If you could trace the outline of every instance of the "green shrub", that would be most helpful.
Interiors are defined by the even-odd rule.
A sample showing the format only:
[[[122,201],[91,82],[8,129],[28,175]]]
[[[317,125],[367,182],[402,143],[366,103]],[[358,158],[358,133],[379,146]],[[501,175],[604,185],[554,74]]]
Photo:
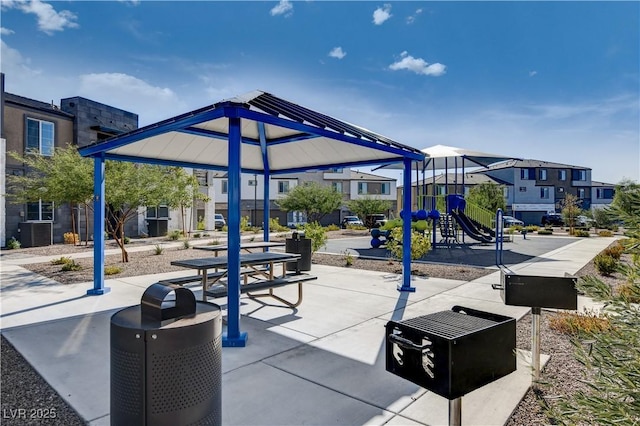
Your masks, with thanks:
[[[204,219],[201,215],[198,219],[197,225],[196,228],[198,230],[205,230],[205,226]]]
[[[21,247],[21,243],[13,237],[11,237],[11,238],[7,243],[7,248],[10,249],[18,249]]]
[[[183,244],[183,248],[186,249],[190,248],[190,243],[188,239],[184,240]]]
[[[326,231],[336,231],[341,229],[338,225],[334,224],[331,224],[325,227]]]
[[[579,237],[590,237],[590,233],[588,230],[580,229],[574,229],[573,234],[574,236]]]
[[[289,230],[287,227],[280,224],[277,218],[270,218],[269,223],[269,227],[270,231],[275,232],[285,232]]]
[[[325,230],[317,221],[312,223],[308,223],[303,227],[305,234],[305,238],[311,239],[312,248],[312,252],[316,252],[318,250],[322,247],[325,246],[328,238]]]
[[[122,272],[122,268],[119,267],[114,265],[110,265],[112,266],[105,266],[104,270],[104,274],[107,275],[114,275]]]
[[[130,242],[130,238],[127,236],[125,236],[123,240],[124,245],[125,244],[129,244]]]
[[[552,235],[553,233],[554,232],[550,229],[539,229],[537,232],[538,235]]]
[[[608,230],[600,230],[598,233],[599,236],[602,237],[611,237],[614,235],[612,231]]]
[[[424,234],[420,232],[412,231],[411,234],[411,259],[416,260],[422,258],[430,250],[431,246],[429,234]],[[402,261],[403,255],[403,247],[402,243],[403,235],[402,227],[397,227],[392,230],[391,235],[386,244],[388,249],[394,258]]]
[[[193,236],[195,238],[200,238],[201,236],[201,234],[199,233],[194,233]]]
[[[155,246],[154,253],[156,255],[161,255],[163,253],[164,249],[160,244],[156,244]]]
[[[249,225],[249,216],[245,216],[240,218],[240,230],[241,232],[250,230],[251,227]]]
[[[63,271],[77,271],[82,269],[81,265],[75,262],[75,260],[72,260],[69,262],[64,263],[61,269]]]
[[[597,271],[602,275],[610,275],[616,271],[618,267],[619,261],[609,255],[601,253],[594,258],[594,265]]]
[[[51,264],[54,265],[63,265],[65,264],[74,261],[69,257],[65,257],[63,256],[57,259],[51,260]]]
[[[345,266],[349,267],[353,265],[354,260],[353,256],[350,252],[346,251],[344,251],[344,256]]]
[[[604,332],[610,330],[610,322],[608,317],[596,311],[585,309],[583,313],[575,312],[561,312],[554,315],[549,319],[549,324],[550,328],[562,333],[582,337],[587,336],[591,333]]]
[[[528,232],[534,232],[538,231],[539,227],[535,225],[527,225],[524,229]]]
[[[216,239],[212,239],[208,244],[209,245],[218,245],[220,244],[220,240]]]
[[[624,251],[624,247],[619,243],[610,246],[601,251],[602,254],[610,256],[619,261]]]
[[[177,230],[173,230],[168,233],[168,237],[169,239],[174,241],[178,240],[182,236],[182,232],[181,231],[176,229]]]

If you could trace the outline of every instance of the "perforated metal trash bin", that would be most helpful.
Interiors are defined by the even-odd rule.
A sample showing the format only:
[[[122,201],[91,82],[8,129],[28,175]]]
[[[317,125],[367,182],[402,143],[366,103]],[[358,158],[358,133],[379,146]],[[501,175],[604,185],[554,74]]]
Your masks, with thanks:
[[[197,301],[190,290],[177,286],[168,286],[157,283],[147,288],[141,299],[141,304],[120,310],[111,317],[110,341],[111,353],[111,408],[110,417],[112,425],[172,425],[221,425],[221,391],[222,319],[220,307],[212,303]],[[175,291],[175,301],[165,300]]]
[[[304,238],[304,235],[294,231],[291,238],[285,240],[285,251],[288,253],[300,254],[302,256],[295,262],[288,262],[286,267],[287,271],[294,271],[299,272],[311,270],[311,260],[312,252],[311,239]]]

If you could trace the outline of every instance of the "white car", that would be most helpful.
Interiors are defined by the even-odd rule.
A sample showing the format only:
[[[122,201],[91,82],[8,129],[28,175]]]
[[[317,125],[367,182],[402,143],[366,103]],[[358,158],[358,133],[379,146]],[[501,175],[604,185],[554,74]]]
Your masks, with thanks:
[[[516,217],[504,215],[506,216],[503,216],[503,222],[505,227],[518,226],[524,226],[524,222],[515,218]]]
[[[345,229],[349,226],[363,226],[363,223],[361,219],[357,216],[345,216],[342,222],[342,228]]]
[[[588,217],[583,215],[579,215],[578,217],[577,215],[575,222],[576,226],[585,227],[592,227],[595,221],[592,219]]]
[[[226,227],[226,222],[223,215],[221,214],[215,214],[214,217],[215,230],[222,230],[225,225]]]

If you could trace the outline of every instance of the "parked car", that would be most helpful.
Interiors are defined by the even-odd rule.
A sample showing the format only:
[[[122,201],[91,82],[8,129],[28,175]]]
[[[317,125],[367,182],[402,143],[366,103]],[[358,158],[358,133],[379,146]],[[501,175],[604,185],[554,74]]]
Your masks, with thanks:
[[[579,215],[578,217],[577,215],[575,222],[576,226],[589,228],[594,226],[595,221],[592,219],[588,217],[583,215]]]
[[[215,229],[218,230],[222,230],[225,225],[226,227],[226,221],[223,216],[222,214],[215,214],[214,217],[214,221]]]
[[[548,225],[564,226],[564,221],[561,214],[559,213],[548,213],[544,215],[543,214],[541,221],[541,222],[543,226]]]
[[[362,226],[364,225],[361,219],[357,216],[345,216],[342,221],[341,225],[342,229],[346,229],[349,226]]]
[[[367,215],[364,222],[366,227],[371,229],[372,228],[379,228],[387,223],[387,219],[385,215],[383,214],[370,214],[372,215]]]
[[[515,218],[516,217],[504,215],[503,218],[504,227],[519,226],[524,226],[524,222]]]

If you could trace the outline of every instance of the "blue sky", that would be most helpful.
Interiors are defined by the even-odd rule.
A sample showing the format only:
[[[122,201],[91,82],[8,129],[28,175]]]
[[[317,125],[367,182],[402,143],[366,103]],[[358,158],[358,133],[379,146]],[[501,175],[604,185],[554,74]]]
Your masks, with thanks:
[[[640,181],[640,2],[401,2],[335,1],[186,2],[170,1],[54,2],[1,0],[1,66],[8,92],[47,102],[78,95],[139,114],[141,126],[257,89],[381,133],[404,144],[420,148],[443,144],[510,156],[563,163],[593,168],[593,180],[616,183],[625,178]]]

